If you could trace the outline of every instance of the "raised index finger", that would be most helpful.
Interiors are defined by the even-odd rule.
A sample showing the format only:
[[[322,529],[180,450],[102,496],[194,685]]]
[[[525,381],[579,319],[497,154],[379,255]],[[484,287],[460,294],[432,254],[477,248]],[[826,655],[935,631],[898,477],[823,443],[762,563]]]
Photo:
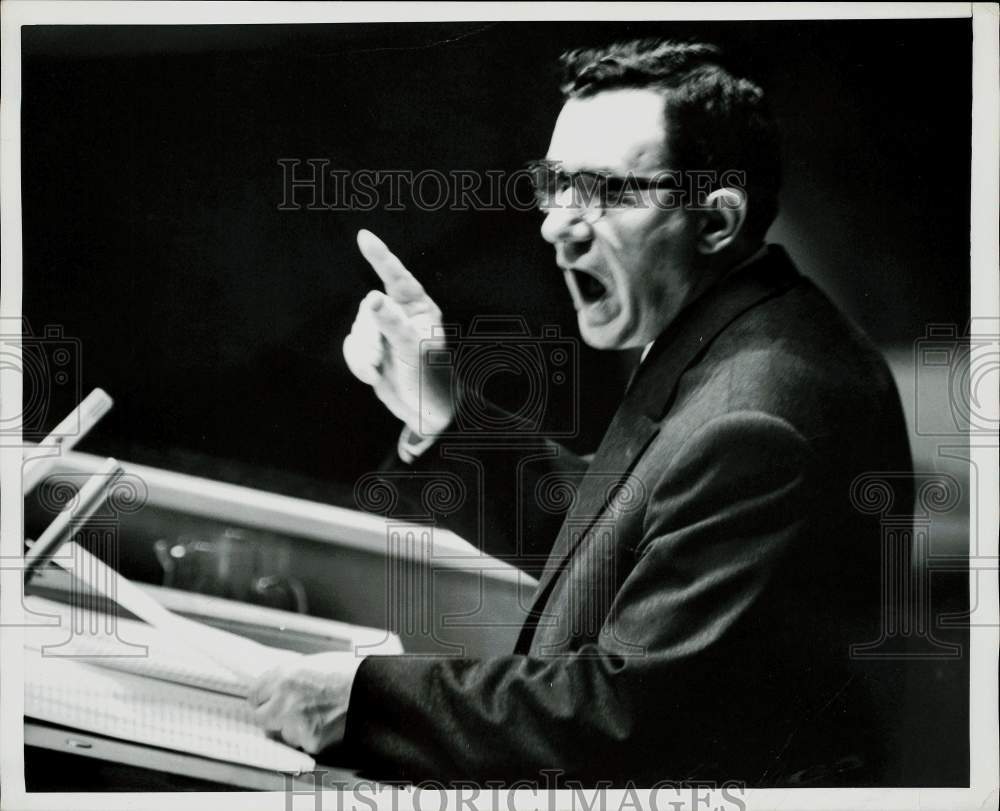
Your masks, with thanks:
[[[357,243],[362,254],[371,265],[383,283],[387,295],[400,304],[409,304],[426,298],[426,292],[416,279],[387,247],[383,241],[369,231],[363,229],[358,232]]]

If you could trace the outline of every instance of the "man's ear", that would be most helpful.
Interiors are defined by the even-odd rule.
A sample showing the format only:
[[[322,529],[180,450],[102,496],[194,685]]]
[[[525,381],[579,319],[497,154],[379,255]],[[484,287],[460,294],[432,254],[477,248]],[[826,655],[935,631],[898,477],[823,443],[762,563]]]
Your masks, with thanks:
[[[706,199],[700,210],[702,221],[697,243],[697,250],[704,255],[717,254],[733,243],[739,236],[746,218],[747,208],[747,194],[741,190],[729,187],[714,190]]]

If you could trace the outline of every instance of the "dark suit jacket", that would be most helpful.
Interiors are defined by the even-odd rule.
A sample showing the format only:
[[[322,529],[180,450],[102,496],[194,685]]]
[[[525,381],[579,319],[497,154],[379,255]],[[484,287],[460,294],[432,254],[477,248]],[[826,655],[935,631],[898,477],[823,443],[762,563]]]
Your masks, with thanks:
[[[488,659],[371,657],[361,665],[352,691],[344,748],[369,775],[386,779],[495,780],[538,779],[542,770],[556,770],[563,779],[652,785],[661,780],[739,780],[749,785],[878,784],[890,779],[883,744],[885,696],[894,686],[851,662],[848,645],[876,640],[880,621],[880,527],[851,503],[851,484],[861,473],[910,470],[909,448],[897,392],[882,357],[775,245],[764,258],[730,274],[685,310],[656,342],[634,379],[590,465],[552,442],[514,450],[509,442],[466,444],[442,440],[413,464],[419,472],[446,471],[480,483],[465,504],[440,520],[468,539],[523,564],[546,559],[534,603],[513,654]],[[517,468],[518,487],[491,488],[491,477]]]

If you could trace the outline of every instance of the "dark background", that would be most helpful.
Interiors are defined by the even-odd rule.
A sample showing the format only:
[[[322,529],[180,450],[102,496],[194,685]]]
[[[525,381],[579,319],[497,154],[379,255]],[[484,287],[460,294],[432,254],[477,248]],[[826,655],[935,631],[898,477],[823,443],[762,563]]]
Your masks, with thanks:
[[[386,240],[438,301],[448,321],[465,325],[476,315],[519,315],[537,332],[545,324],[559,324],[563,336],[578,337],[569,298],[538,231],[538,214],[404,210],[351,213],[282,210],[282,158],[323,158],[336,168],[514,170],[544,153],[560,103],[554,62],[565,47],[643,35],[701,36],[721,44],[767,88],[784,131],[786,178],[780,219],[770,234],[888,351],[904,358],[929,323],[967,323],[969,308],[969,203],[971,27],[969,20],[683,24],[564,23],[196,26],[39,26],[23,28],[22,142],[24,313],[36,333],[53,324],[80,341],[79,375],[48,392],[50,408],[35,427],[48,430],[73,404],[74,390],[103,386],[117,406],[80,449],[326,501],[349,503],[350,484],[394,446],[399,426],[347,371],[340,349],[361,297],[378,282],[353,245],[357,228],[369,227]],[[563,430],[579,412],[580,432],[568,442],[582,450],[596,443],[621,393],[632,358],[578,347],[581,369],[573,387],[551,401],[546,425]],[[496,378],[496,394],[516,394],[518,380]]]

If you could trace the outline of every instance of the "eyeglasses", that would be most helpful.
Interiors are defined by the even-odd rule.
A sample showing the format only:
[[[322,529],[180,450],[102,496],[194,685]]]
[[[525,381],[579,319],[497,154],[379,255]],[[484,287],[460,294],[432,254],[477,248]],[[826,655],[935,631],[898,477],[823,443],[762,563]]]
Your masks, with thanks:
[[[678,205],[678,199],[672,195],[670,200],[655,200],[647,193],[652,190],[666,190],[676,192],[682,189],[680,171],[663,171],[652,177],[638,177],[632,174],[622,176],[609,173],[589,171],[565,171],[559,162],[543,160],[528,163],[527,168],[533,188],[537,206],[544,212],[563,207],[578,209],[584,222],[593,223],[602,218],[609,208],[639,208],[652,205],[661,208]],[[571,192],[567,200],[566,191]]]

